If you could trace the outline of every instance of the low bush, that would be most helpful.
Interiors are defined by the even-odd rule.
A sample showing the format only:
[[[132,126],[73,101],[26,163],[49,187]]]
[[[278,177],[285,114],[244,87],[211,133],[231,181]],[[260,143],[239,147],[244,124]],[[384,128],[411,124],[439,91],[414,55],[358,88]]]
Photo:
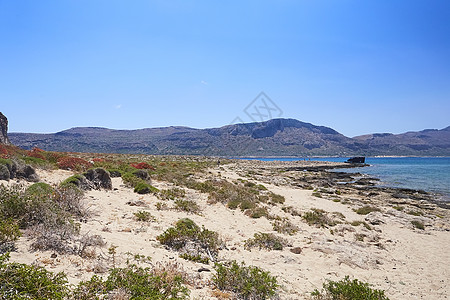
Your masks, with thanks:
[[[156,238],[160,243],[165,245],[172,249],[182,252],[181,255],[186,253],[185,257],[200,257],[202,259],[215,260],[218,254],[219,248],[223,242],[219,238],[218,233],[209,230],[203,227],[201,228],[190,219],[186,218],[178,220],[174,227],[170,227],[163,233]]]
[[[143,162],[139,163],[135,163],[129,164],[133,167],[137,169],[142,169],[155,170],[155,168],[147,163],[146,162]]]
[[[276,277],[270,275],[270,272],[262,270],[261,268],[254,266],[247,266],[243,263],[239,264],[235,261],[225,263],[219,263],[215,264],[216,273],[213,277],[212,280],[216,288],[222,291],[228,291],[234,293],[235,297],[239,299],[268,299],[275,296],[278,286]]]
[[[372,212],[376,212],[381,210],[379,208],[367,205],[365,206],[364,206],[355,210],[356,213],[362,215],[366,215]]]
[[[154,217],[149,213],[151,212],[141,210],[134,213],[134,215],[137,221],[146,222],[153,221],[154,219]]]
[[[21,236],[21,232],[20,232],[18,223],[9,217],[8,219],[0,219],[0,254],[2,254],[6,252],[14,251],[16,249],[15,242]]]
[[[339,223],[338,222],[332,218],[329,217],[327,213],[323,210],[319,209],[312,209],[312,210],[303,214],[302,217],[307,223],[309,225],[319,227],[323,227],[334,226]]]
[[[424,224],[421,222],[416,220],[412,220],[414,221],[411,221],[411,223],[414,227],[415,228],[422,230],[426,229],[425,228]]]
[[[274,220],[272,224],[274,230],[280,233],[291,235],[294,235],[299,229],[298,227],[290,222],[288,218],[284,218],[280,220]]]
[[[143,182],[139,182],[134,188],[134,192],[140,194],[157,193],[159,190],[151,185]]]
[[[288,245],[288,243],[286,240],[271,233],[263,233],[259,232],[261,233],[255,233],[253,238],[251,238],[245,241],[244,248],[248,250],[251,250],[252,248],[256,248],[268,250],[282,250],[283,248],[284,247]]]
[[[170,189],[166,189],[160,190],[158,194],[157,193],[157,197],[163,200],[173,200],[180,199],[184,198],[186,193],[184,189],[176,188],[172,188]]]
[[[60,273],[54,274],[45,270],[44,268],[30,265],[15,263],[8,263],[9,255],[5,254],[0,256],[0,294],[3,299],[56,299],[66,299],[69,293],[68,285],[65,273]]]
[[[85,160],[80,158],[74,157],[60,157],[57,162],[57,166],[61,169],[79,171],[84,171],[92,167],[92,164]]]
[[[124,268],[114,268],[108,277],[104,280],[100,277],[94,275],[90,280],[81,282],[76,288],[72,296],[74,300],[97,299],[153,299],[157,300],[170,299],[172,300],[185,299],[189,296],[190,290],[184,285],[185,279],[185,273],[179,270],[177,265],[159,265],[152,269],[148,268],[139,267],[135,265],[129,265]]]
[[[356,279],[350,280],[347,275],[343,280],[335,282],[336,281],[328,281],[324,283],[321,291],[316,289],[311,293],[313,300],[381,300],[388,300],[388,297],[385,296],[384,291],[371,288],[369,284],[360,281]]]
[[[180,211],[184,211],[189,213],[193,213],[196,214],[200,212],[200,208],[198,204],[195,201],[191,200],[190,200],[179,199],[175,201],[175,209]]]

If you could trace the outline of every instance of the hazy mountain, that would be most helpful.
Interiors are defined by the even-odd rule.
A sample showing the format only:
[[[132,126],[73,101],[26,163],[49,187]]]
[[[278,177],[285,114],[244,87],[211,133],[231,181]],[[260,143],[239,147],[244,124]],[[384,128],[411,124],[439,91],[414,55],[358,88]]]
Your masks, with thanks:
[[[311,124],[292,119],[274,119],[264,122],[246,123],[207,129],[197,129],[177,126],[131,130],[117,130],[95,127],[78,127],[52,134],[14,133],[9,134],[10,141],[18,146],[28,149],[38,147],[46,150],[59,151],[117,153],[172,154],[216,155],[235,156],[284,156],[329,155],[343,156],[362,155],[450,155],[450,127],[440,130],[426,130],[395,135],[391,134],[373,134],[349,138],[330,128]]]

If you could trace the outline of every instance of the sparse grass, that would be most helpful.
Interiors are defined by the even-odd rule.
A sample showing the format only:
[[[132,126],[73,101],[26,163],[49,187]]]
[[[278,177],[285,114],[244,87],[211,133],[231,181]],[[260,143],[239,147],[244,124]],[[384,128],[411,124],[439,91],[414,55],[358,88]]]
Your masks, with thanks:
[[[245,211],[245,214],[251,217],[251,218],[255,218],[268,217],[268,212],[266,208],[264,207],[254,207],[256,208],[249,209]]]
[[[286,240],[271,233],[263,233],[259,232],[261,233],[255,233],[253,238],[248,239],[245,241],[244,248],[248,250],[251,250],[252,248],[256,248],[268,250],[282,250],[283,248],[284,247],[288,245],[288,243]]]
[[[416,220],[412,220],[414,221],[411,221],[411,223],[414,227],[415,228],[422,230],[426,229],[425,228],[424,224],[421,222]]]
[[[366,215],[372,212],[377,212],[382,211],[379,208],[367,205],[362,207],[361,207],[355,210],[354,211],[358,214],[362,215]]]
[[[394,206],[392,207],[398,211],[403,211],[404,209],[404,207],[402,206]]]
[[[294,235],[299,229],[298,227],[290,222],[288,218],[283,218],[280,220],[275,220],[272,222],[273,230],[277,231],[277,232],[290,235]]]
[[[277,279],[268,272],[258,267],[252,266],[247,266],[243,263],[239,264],[235,261],[225,263],[217,263],[215,266],[216,274],[214,275],[212,280],[216,288],[222,291],[226,291],[234,293],[235,297],[238,299],[269,299],[276,295],[276,293],[278,286]]]
[[[311,293],[312,299],[317,300],[389,300],[385,295],[383,290],[372,289],[369,284],[360,281],[356,279],[351,280],[347,275],[343,280],[339,281],[328,281],[324,283],[321,291],[316,289]]]
[[[285,205],[284,207],[280,208],[286,213],[288,213],[292,215],[293,216],[301,216],[301,213],[296,210],[296,209],[291,206],[286,207]]]

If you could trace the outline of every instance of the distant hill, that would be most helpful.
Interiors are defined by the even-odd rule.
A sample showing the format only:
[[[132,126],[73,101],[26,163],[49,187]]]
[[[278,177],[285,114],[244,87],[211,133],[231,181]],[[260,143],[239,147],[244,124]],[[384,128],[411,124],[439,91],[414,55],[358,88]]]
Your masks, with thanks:
[[[93,152],[106,153],[166,154],[214,155],[229,156],[303,156],[326,155],[338,156],[369,155],[441,155],[450,156],[450,127],[440,130],[426,130],[395,135],[391,134],[372,134],[349,138],[330,128],[322,126],[318,126],[293,119],[275,119],[264,122],[246,123],[224,126],[219,128],[199,129],[177,126],[131,130],[117,130],[95,127],[78,127],[52,134],[16,133],[10,133],[9,138],[13,144],[28,149],[36,147],[51,151]]]

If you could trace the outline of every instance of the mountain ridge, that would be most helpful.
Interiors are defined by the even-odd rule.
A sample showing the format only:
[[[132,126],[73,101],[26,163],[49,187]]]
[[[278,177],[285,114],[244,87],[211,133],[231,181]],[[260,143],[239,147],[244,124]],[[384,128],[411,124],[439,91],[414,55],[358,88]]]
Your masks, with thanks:
[[[316,125],[293,119],[284,119],[280,118],[261,122],[243,123],[213,128],[200,129],[182,126],[175,126],[135,129],[134,130],[112,129],[101,127],[75,127],[51,134],[13,133],[9,134],[11,142],[18,146],[28,149],[36,147],[52,151],[87,152],[120,153],[153,154],[179,154],[233,156],[305,156],[324,155],[341,156],[364,155],[409,155],[446,156],[450,155],[450,126],[443,129],[427,129],[416,132],[408,132],[399,134],[385,133],[378,133],[363,135],[351,138],[344,135],[329,127]]]

